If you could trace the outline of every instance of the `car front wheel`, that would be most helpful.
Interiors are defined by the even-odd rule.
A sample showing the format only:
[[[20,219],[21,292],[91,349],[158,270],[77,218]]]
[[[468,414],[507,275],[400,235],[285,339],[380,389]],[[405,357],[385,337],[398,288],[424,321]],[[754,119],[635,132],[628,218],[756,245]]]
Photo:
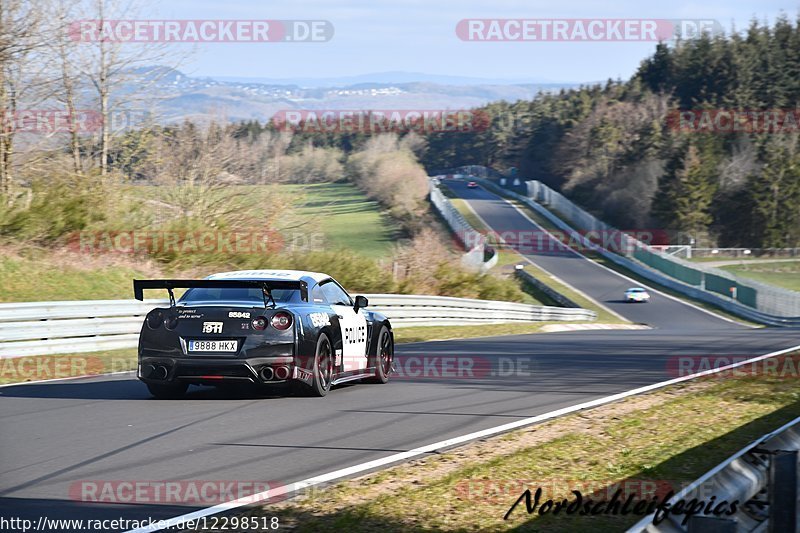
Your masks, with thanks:
[[[388,382],[392,367],[394,354],[393,349],[393,343],[392,336],[388,328],[384,325],[380,330],[376,349],[376,353],[371,359],[371,364],[375,369],[375,376],[366,380],[372,383],[377,383],[384,384]]]

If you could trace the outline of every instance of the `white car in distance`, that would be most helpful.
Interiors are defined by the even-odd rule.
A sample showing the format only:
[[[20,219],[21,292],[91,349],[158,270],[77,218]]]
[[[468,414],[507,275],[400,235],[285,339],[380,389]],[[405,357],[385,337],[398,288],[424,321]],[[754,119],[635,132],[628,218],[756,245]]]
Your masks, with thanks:
[[[641,302],[645,303],[649,301],[650,297],[649,293],[644,288],[638,287],[630,288],[625,292],[625,301],[631,303],[631,302],[636,303]]]

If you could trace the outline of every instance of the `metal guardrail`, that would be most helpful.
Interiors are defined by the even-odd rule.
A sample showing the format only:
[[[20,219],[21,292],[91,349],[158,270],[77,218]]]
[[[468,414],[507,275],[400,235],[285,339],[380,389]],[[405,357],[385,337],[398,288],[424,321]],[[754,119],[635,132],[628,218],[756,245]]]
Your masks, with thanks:
[[[429,178],[430,192],[430,201],[446,222],[455,235],[464,246],[467,251],[462,258],[462,263],[466,266],[477,268],[483,273],[496,265],[499,257],[497,251],[486,246],[486,237],[472,227],[437,186],[438,180],[434,178]],[[488,248],[492,254],[489,259],[485,261],[485,252]]]
[[[671,514],[659,524],[654,524],[654,515],[647,516],[629,529],[629,533],[685,533],[697,531],[711,531],[729,533],[739,533],[760,531],[779,532],[797,532],[799,507],[798,502],[798,452],[800,448],[800,417],[782,427],[759,438],[702,476],[671,498],[670,502],[698,500],[708,502],[713,495],[717,503],[738,501],[737,511],[734,515],[713,517],[696,514],[684,525],[685,514]]]
[[[780,317],[767,314],[735,301],[691,285],[678,281],[627,257],[617,254],[599,246],[582,236],[577,236],[584,246],[598,253],[609,260],[644,278],[694,299],[714,305],[735,315],[757,323],[774,326],[793,327],[800,327],[800,317]],[[574,234],[575,230],[553,213],[536,202],[526,197],[506,192],[539,213],[563,231]]]
[[[594,251],[618,265],[644,278],[696,300],[711,304],[742,318],[765,325],[785,327],[800,327],[800,316],[785,317],[766,313],[740,303],[734,300],[672,278],[637,261],[610,251],[598,245],[578,232],[574,228],[551,211],[530,198],[500,187],[490,180],[474,176],[470,178],[501,194],[512,198],[526,205],[544,217],[560,230],[565,232],[587,249]],[[594,231],[602,231],[602,227],[610,227],[599,221],[603,225],[594,227]]]
[[[141,302],[134,300],[112,300],[12,303],[0,304],[0,358],[24,356],[75,353],[136,347],[144,317],[152,308],[169,305],[169,300],[154,299]],[[384,313],[391,319],[394,327],[421,325],[432,326],[443,326],[513,322],[557,321],[587,321],[596,319],[595,313],[589,310],[539,306],[511,302],[419,295],[366,294],[370,301],[369,309]]]
[[[515,275],[525,282],[531,285],[543,293],[549,298],[561,306],[569,308],[580,308],[580,305],[569,298],[553,289],[522,268],[518,265],[515,271]]]

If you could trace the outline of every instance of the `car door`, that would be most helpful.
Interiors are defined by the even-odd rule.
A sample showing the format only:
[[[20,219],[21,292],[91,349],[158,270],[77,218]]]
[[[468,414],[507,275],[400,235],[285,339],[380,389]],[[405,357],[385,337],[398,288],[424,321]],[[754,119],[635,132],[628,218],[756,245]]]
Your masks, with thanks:
[[[338,316],[341,328],[342,338],[342,355],[343,367],[345,371],[351,371],[365,369],[368,363],[367,354],[367,330],[366,319],[362,310],[354,311],[353,301],[344,289],[334,280],[330,279],[319,284],[324,295],[333,310]]]

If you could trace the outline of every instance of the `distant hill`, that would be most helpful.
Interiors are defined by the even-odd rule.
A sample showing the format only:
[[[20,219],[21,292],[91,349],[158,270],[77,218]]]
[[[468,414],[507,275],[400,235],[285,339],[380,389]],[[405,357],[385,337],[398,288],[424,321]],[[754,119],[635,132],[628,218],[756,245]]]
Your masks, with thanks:
[[[177,122],[188,118],[199,121],[214,119],[218,121],[267,120],[280,110],[296,109],[460,109],[476,107],[498,100],[514,101],[531,99],[541,92],[552,92],[578,85],[567,83],[512,83],[508,80],[487,80],[476,78],[428,75],[411,73],[384,73],[343,78],[280,80],[253,78],[220,79],[188,76],[179,71],[162,67],[149,67],[138,72],[152,76],[158,97],[156,106],[163,122]]]

